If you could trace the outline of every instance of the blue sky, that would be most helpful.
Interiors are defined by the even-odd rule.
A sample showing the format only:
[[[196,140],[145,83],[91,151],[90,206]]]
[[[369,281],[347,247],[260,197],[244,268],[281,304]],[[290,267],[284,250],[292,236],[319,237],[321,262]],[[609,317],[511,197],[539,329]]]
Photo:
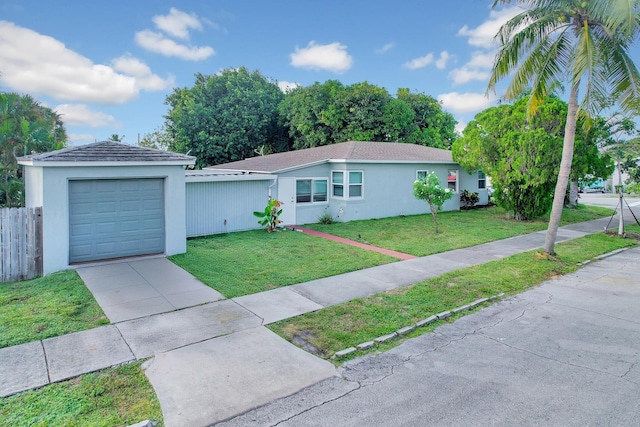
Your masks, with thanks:
[[[61,114],[73,145],[103,140],[113,134],[125,135],[125,142],[136,143],[138,138],[162,125],[166,113],[165,98],[176,87],[191,87],[196,73],[214,74],[224,69],[244,66],[277,81],[283,88],[295,84],[305,85],[336,79],[347,85],[365,81],[385,88],[392,94],[403,87],[436,97],[456,118],[462,128],[478,111],[495,104],[496,96],[484,96],[495,49],[492,38],[499,26],[519,10],[513,7],[490,10],[491,0],[458,0],[336,1],[310,2],[285,0],[277,2],[237,0],[194,1],[136,0],[111,0],[107,2],[60,0],[56,1],[0,0],[0,90],[27,93]]]

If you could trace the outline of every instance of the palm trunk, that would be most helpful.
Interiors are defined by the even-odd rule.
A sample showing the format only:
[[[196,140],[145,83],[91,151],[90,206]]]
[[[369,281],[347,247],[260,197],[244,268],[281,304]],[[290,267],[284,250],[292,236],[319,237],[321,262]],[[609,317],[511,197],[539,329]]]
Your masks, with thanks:
[[[574,149],[574,145],[577,117],[577,104],[579,81],[572,86],[568,106],[568,110],[566,122],[562,156],[554,197],[550,219],[545,239],[544,252],[551,255],[555,255],[554,248],[555,242],[564,204],[564,200],[569,180]]]
[[[578,181],[571,181],[570,184],[569,189],[570,187],[569,194],[569,205],[573,207],[576,207],[578,203],[579,193]]]

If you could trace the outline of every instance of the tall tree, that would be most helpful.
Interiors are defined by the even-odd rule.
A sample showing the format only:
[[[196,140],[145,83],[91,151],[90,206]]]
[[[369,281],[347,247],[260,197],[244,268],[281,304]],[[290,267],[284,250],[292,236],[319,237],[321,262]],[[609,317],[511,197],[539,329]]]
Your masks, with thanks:
[[[545,240],[544,251],[553,255],[556,237],[571,169],[578,111],[590,114],[600,111],[605,101],[612,96],[623,110],[637,109],[640,90],[640,74],[629,53],[629,47],[635,40],[640,30],[640,0],[494,0],[493,7],[508,4],[516,4],[526,9],[502,26],[496,36],[501,46],[496,56],[488,88],[494,91],[498,82],[507,76],[513,75],[504,95],[506,99],[515,99],[530,89],[529,114],[533,113],[547,95],[555,91],[564,84],[568,84],[570,91],[562,157],[555,189],[552,210]],[[585,93],[580,103],[578,94],[581,86]]]
[[[17,163],[16,157],[59,149],[65,147],[67,136],[63,123],[59,115],[50,109],[43,106],[31,96],[0,92],[0,205],[9,207],[21,205],[24,201],[24,185],[22,177],[22,172]]]
[[[453,157],[467,170],[481,170],[492,178],[497,203],[507,211],[508,216],[521,220],[529,220],[547,213],[551,207],[552,195],[560,157],[564,123],[563,117],[566,113],[567,105],[557,98],[548,98],[542,103],[533,116],[526,118],[527,99],[522,98],[512,105],[504,104],[489,108],[477,114],[465,129],[463,138],[457,140],[453,146]]]
[[[281,122],[287,127],[295,149],[307,148],[352,140],[405,142],[441,148],[449,148],[457,136],[455,130],[456,121],[451,114],[443,110],[437,100],[421,93],[412,93],[407,89],[400,89],[394,99],[386,89],[365,82],[346,86],[337,81],[330,80],[322,84],[316,83],[308,87],[299,87],[289,92],[280,106]]]
[[[411,132],[405,136],[401,142],[405,142],[445,149],[451,149],[453,143],[458,137],[455,129],[456,121],[452,114],[442,109],[441,104],[433,97],[420,93],[411,93],[407,88],[400,88],[397,93],[397,99],[403,102],[410,107],[414,114]]]
[[[275,82],[268,79],[257,71],[251,72],[242,67],[238,69],[227,69],[215,75],[196,74],[194,87],[188,88],[176,88],[166,99],[166,104],[170,106],[165,125],[172,140],[170,150],[189,153],[197,158],[196,165],[202,167],[234,161],[254,156],[254,150],[266,145],[273,151],[282,151],[288,149],[289,144],[282,130],[278,128],[277,108],[284,95]]]

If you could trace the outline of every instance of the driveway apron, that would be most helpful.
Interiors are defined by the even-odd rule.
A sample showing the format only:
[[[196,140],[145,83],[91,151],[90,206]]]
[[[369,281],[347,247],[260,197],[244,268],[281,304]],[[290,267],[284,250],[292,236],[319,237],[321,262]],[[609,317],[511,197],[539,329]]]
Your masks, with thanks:
[[[82,267],[76,270],[111,322],[116,323],[194,306],[224,299],[222,294],[203,284],[188,273],[165,258],[154,258],[140,260],[119,262],[101,265]]]

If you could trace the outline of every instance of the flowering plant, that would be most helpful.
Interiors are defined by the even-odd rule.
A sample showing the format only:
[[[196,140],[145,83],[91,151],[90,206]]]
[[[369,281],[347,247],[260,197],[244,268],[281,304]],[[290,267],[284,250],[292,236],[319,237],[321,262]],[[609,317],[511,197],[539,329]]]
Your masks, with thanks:
[[[433,171],[423,179],[414,181],[413,190],[414,195],[417,199],[426,201],[429,205],[434,221],[435,227],[435,233],[438,233],[437,213],[440,211],[444,203],[453,197],[454,193],[451,189],[441,187],[437,176]]]
[[[270,197],[269,197],[267,205],[263,211],[254,211],[253,215],[261,219],[257,222],[263,226],[267,225],[267,231],[269,232],[277,230],[277,226],[282,222],[278,217],[282,213],[282,209],[280,207],[282,203],[279,201]]]

